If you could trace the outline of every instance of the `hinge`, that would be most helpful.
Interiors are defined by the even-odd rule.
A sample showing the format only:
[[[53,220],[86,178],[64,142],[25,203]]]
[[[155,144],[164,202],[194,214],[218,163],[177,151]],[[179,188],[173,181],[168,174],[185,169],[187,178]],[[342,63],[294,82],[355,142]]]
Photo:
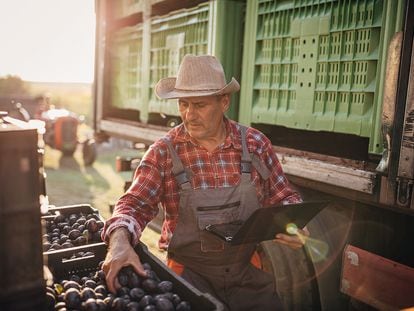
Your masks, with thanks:
[[[407,179],[397,178],[397,193],[396,202],[398,206],[404,207],[408,207],[411,203],[411,199],[413,187],[413,180],[409,179]]]

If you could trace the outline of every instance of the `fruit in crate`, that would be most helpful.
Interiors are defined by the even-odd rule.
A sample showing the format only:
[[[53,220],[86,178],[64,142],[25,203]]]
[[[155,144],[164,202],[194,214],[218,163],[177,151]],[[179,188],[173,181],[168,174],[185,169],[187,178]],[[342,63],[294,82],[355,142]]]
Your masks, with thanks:
[[[102,242],[100,236],[104,223],[99,218],[99,216],[93,213],[84,213],[80,212],[78,213],[72,213],[68,215],[60,214],[45,220],[45,224],[46,232],[43,236],[43,251],[45,252],[63,249],[94,243]]]
[[[105,275],[101,267],[103,262],[101,262],[97,271],[87,276],[81,277],[77,275],[71,275],[68,279],[62,280],[47,289],[49,301],[49,310],[69,310],[73,309],[80,310],[147,310],[172,311],[177,310],[186,311],[191,310],[190,303],[181,299],[177,293],[174,293],[174,287],[172,282],[167,280],[161,280],[152,269],[150,264],[144,262],[143,266],[147,272],[147,277],[143,277],[136,274],[132,267],[126,267],[122,269],[117,276],[120,287],[115,295],[109,292],[106,286]]]

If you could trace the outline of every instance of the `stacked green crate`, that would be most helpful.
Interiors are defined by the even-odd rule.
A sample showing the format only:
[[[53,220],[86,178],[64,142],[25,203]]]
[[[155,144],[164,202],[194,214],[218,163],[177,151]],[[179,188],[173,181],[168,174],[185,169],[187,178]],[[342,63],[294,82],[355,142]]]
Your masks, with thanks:
[[[220,0],[203,3],[193,8],[175,11],[166,16],[152,18],[151,27],[149,93],[148,114],[167,116],[171,120],[179,116],[176,100],[162,101],[158,100],[153,91],[155,85],[161,78],[176,76],[180,62],[185,54],[212,54],[218,57],[223,64],[228,82],[233,76],[239,79],[240,75],[243,11],[244,3],[239,1]],[[233,117],[237,117],[237,108],[233,103]]]
[[[114,33],[109,54],[110,60],[112,66],[110,75],[111,99],[112,106],[116,108],[141,110],[142,82],[141,64],[142,54],[142,26],[138,25],[133,27],[128,27],[122,28]]]
[[[351,1],[303,0],[279,1],[269,0],[248,0],[246,23],[245,47],[241,101],[240,121],[244,123],[259,123],[284,126],[297,129],[316,131],[326,131],[351,134],[370,138],[370,152],[380,153],[379,134],[379,122],[382,99],[382,89],[386,58],[385,52],[390,38],[400,25],[403,7],[402,1],[370,0]]]

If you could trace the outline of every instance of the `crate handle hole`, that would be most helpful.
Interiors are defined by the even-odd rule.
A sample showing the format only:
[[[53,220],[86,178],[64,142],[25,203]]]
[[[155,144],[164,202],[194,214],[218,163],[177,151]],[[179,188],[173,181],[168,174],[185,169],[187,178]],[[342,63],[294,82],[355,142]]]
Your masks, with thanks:
[[[81,261],[82,261],[86,259],[94,258],[95,256],[95,254],[91,255],[90,255],[83,257],[71,258],[73,259],[62,258],[62,263],[72,262]]]

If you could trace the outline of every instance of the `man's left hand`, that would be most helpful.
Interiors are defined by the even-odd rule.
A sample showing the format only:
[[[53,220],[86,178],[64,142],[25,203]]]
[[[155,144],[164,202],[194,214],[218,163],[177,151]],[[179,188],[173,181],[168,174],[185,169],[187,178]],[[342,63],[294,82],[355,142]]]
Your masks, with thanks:
[[[304,246],[308,237],[310,236],[309,230],[305,227],[302,229],[296,229],[296,233],[293,235],[278,233],[273,241],[281,244],[286,245],[293,249],[299,249]]]

